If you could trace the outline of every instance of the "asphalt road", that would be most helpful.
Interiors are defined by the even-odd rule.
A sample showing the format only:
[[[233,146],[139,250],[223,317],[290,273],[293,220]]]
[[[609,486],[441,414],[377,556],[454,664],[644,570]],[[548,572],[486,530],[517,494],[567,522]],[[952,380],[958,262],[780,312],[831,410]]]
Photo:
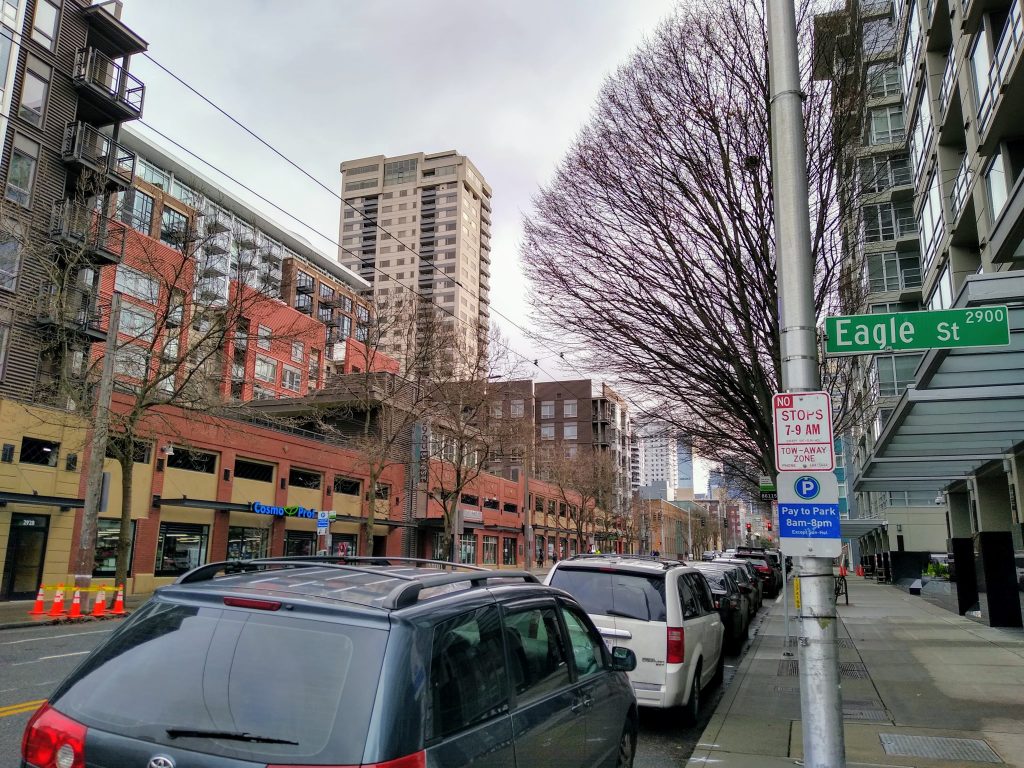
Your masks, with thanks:
[[[0,631],[0,768],[19,768],[21,735],[30,716],[65,676],[118,626],[114,621],[67,625],[45,626]],[[741,660],[745,649],[737,656],[726,656],[724,682],[716,688],[705,692],[704,711],[696,725],[686,725],[682,712],[676,710],[661,711],[641,709],[640,732],[635,768],[665,768],[684,765],[690,756]],[[752,625],[752,636],[757,623],[766,613],[763,609]]]

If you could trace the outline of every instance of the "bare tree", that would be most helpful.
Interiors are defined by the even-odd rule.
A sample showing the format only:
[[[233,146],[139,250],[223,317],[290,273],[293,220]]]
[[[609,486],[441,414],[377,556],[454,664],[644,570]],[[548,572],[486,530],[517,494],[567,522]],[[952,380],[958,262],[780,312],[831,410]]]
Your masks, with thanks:
[[[612,371],[634,400],[649,403],[649,411],[672,421],[700,455],[754,474],[773,474],[771,397],[779,388],[780,358],[769,134],[765,20],[761,5],[735,0],[700,0],[680,8],[605,85],[591,119],[562,163],[553,181],[536,197],[533,214],[527,219],[523,258],[534,287],[533,300],[542,324],[591,371]],[[818,313],[834,310],[852,277],[841,270],[844,243],[836,197],[843,182],[843,150],[856,130],[856,111],[831,109],[833,91],[847,89],[856,79],[855,66],[834,73],[828,84],[810,77],[818,53],[809,42],[812,6],[806,1],[800,9],[804,45],[805,113],[811,183],[812,247],[817,266],[815,294]],[[826,385],[846,385],[842,376],[829,369]]]
[[[542,475],[557,488],[561,502],[566,505],[569,523],[573,528],[580,546],[599,529],[608,532],[609,512],[615,501],[616,493],[617,469],[612,453],[590,447],[561,442],[546,447],[540,457],[540,468]]]

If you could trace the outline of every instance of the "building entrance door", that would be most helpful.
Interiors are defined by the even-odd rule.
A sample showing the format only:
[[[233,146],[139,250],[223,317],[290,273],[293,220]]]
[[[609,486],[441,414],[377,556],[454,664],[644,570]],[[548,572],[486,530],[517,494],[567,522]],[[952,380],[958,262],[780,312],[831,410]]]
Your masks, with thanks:
[[[0,599],[9,600],[30,599],[35,597],[41,584],[46,548],[49,516],[13,514],[12,518],[2,581],[0,588]]]

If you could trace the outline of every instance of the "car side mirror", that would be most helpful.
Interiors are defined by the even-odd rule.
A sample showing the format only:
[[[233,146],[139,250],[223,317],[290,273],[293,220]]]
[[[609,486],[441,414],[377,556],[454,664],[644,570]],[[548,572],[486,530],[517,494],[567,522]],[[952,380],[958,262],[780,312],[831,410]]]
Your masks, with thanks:
[[[635,670],[637,663],[635,653],[630,649],[623,647],[617,646],[612,648],[612,670],[617,671],[629,672]]]
[[[753,590],[751,586],[744,584],[740,584],[739,587],[740,591],[744,594],[750,594]]]

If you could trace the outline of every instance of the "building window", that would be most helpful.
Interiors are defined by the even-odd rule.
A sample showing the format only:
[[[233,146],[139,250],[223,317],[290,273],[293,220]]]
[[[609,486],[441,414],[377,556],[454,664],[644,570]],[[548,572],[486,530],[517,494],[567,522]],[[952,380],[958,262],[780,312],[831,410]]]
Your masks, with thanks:
[[[294,362],[302,362],[304,358],[304,343],[296,341],[292,343],[292,348],[291,357]]]
[[[353,303],[351,297],[342,297],[342,307],[343,311],[351,313],[353,308]]]
[[[156,279],[122,263],[117,265],[115,279],[115,290],[132,297],[153,305],[157,304],[159,292],[159,286]]]
[[[179,446],[173,446],[173,452],[167,456],[167,467],[171,468],[208,474],[215,474],[217,466],[217,454],[198,450],[192,450]]]
[[[21,101],[19,109],[19,117],[34,126],[42,127],[50,79],[52,71],[50,67],[29,56],[22,88]]]
[[[902,393],[908,385],[913,383],[915,371],[922,357],[921,353],[908,355],[878,355],[874,359],[876,369],[878,394],[882,396],[896,396]]]
[[[322,301],[333,302],[335,299],[335,290],[329,285],[321,283],[319,290],[319,299]]]
[[[563,423],[563,439],[568,440],[577,440],[577,428],[578,426],[576,422]]]
[[[907,302],[889,302],[873,303],[869,305],[869,312],[873,314],[896,313],[919,311],[921,308],[919,303],[914,301]]]
[[[256,356],[254,375],[257,380],[269,383],[277,383],[277,371],[278,361],[262,356]]]
[[[541,406],[541,419],[549,419],[554,418],[554,401],[542,401]]]
[[[21,251],[20,244],[13,240],[0,242],[0,288],[10,291],[16,291],[20,267],[20,257]]]
[[[127,343],[118,348],[115,353],[114,370],[117,375],[138,381],[144,381],[147,377],[149,370],[149,357],[146,348],[135,344]]]
[[[892,47],[894,43],[894,29],[891,19],[883,18],[868,21],[864,23],[862,37],[863,51],[865,55],[869,56],[884,52]]]
[[[6,366],[6,360],[11,330],[10,326],[6,325],[0,325],[0,379],[4,378]]]
[[[5,195],[7,199],[25,207],[29,207],[39,151],[39,144],[16,134],[10,161]]]
[[[320,379],[320,366],[321,354],[319,350],[311,349],[308,365],[308,388],[316,388]]]
[[[295,487],[309,489],[320,489],[322,482],[322,476],[319,472],[292,467],[289,471],[289,485]]]
[[[391,489],[390,485],[378,483],[376,489],[375,498],[378,500],[386,500],[390,498],[390,493]]]
[[[514,399],[510,401],[510,416],[513,418],[522,418],[524,415],[524,399]]]
[[[301,382],[302,376],[300,370],[288,366],[284,366],[282,372],[282,387],[291,391],[298,392],[301,390]]]
[[[39,439],[25,436],[22,440],[19,458],[20,463],[34,464],[43,466],[56,467],[58,462],[60,447],[60,443],[52,441]]]
[[[148,236],[151,235],[154,203],[154,198],[136,189],[130,189],[126,194],[121,219],[125,223]]]
[[[134,305],[125,303],[122,307],[120,316],[119,333],[141,341],[151,342],[154,338],[156,321],[154,312]]]
[[[260,325],[258,328],[258,335],[257,346],[261,349],[270,350],[272,345],[272,330],[268,327]]]
[[[58,33],[60,5],[52,0],[37,0],[31,38],[50,51],[54,50]]]
[[[494,536],[483,536],[483,557],[482,564],[487,565],[497,565],[497,557],[498,537]]]
[[[574,400],[563,400],[563,416],[566,418],[577,418],[577,400],[573,399]]]
[[[386,163],[384,169],[384,186],[411,182],[417,180],[417,174],[418,160],[414,158]]]
[[[999,217],[1008,199],[1009,191],[1008,175],[1004,153],[1000,150],[993,157],[988,169],[985,174],[985,186],[988,198],[990,215],[990,220],[993,224]]]
[[[269,528],[249,527],[237,527],[233,526],[228,529],[227,560],[246,560],[266,557],[269,551]]]
[[[939,310],[948,308],[952,306],[952,291],[951,274],[948,266],[941,271],[933,293],[928,303],[928,310]]]
[[[868,95],[872,98],[881,98],[901,94],[900,76],[898,68],[892,64],[877,64],[869,66],[867,71],[868,85]]]
[[[96,546],[94,555],[93,578],[114,577],[116,568],[118,541],[120,533],[120,520],[114,519],[98,519],[97,524]],[[130,540],[128,552],[129,556],[128,570],[130,574],[133,556],[135,539],[135,521],[132,519],[129,532]]]
[[[162,522],[159,529],[157,549],[155,576],[180,575],[206,562],[208,542],[209,526]]]
[[[864,194],[880,192],[895,186],[905,185],[911,183],[911,175],[908,155],[897,155],[885,156],[875,155],[863,158],[859,161],[859,173],[860,193]]]
[[[189,237],[188,230],[189,226],[187,216],[165,205],[162,211],[160,239],[163,243],[176,250],[183,251]]]
[[[933,132],[933,124],[929,100],[925,97],[927,89],[922,89],[922,93],[918,101],[914,126],[911,132],[909,143],[914,172],[919,175],[924,171],[926,152],[931,144]]]
[[[474,534],[458,535],[459,545],[459,562],[463,564],[476,564],[477,560],[477,540]]]
[[[357,497],[361,495],[361,481],[343,476],[338,475],[334,477],[333,486],[335,493],[344,495],[355,496]]]
[[[920,52],[921,24],[919,15],[918,4],[916,0],[910,4],[907,19],[907,30],[902,67],[903,73],[903,91],[909,93],[913,83]]]
[[[916,233],[916,221],[914,217],[912,204],[906,203],[895,205],[887,203],[876,205],[865,205],[862,210],[863,222],[863,235],[865,242],[875,242],[895,239]]]
[[[241,458],[236,458],[234,469],[234,477],[237,479],[244,479],[268,483],[273,483],[275,465],[252,461]]]
[[[927,184],[927,192],[922,201],[919,227],[922,251],[922,267],[926,272],[934,257],[944,229],[944,219],[938,173],[934,170]]]
[[[904,114],[902,105],[891,105],[870,110],[870,144],[876,145],[900,142],[905,138],[905,131]]]
[[[137,165],[137,175],[145,181],[162,190],[168,190],[170,178],[168,174],[142,159],[139,159]]]
[[[496,403],[492,403],[490,409],[490,414],[492,418],[500,419],[503,415],[503,405],[500,401]]]
[[[554,440],[554,424],[546,424],[541,426],[540,431],[542,441],[543,440]]]
[[[503,536],[502,541],[502,564],[508,566],[513,566],[517,564],[517,539]]]

